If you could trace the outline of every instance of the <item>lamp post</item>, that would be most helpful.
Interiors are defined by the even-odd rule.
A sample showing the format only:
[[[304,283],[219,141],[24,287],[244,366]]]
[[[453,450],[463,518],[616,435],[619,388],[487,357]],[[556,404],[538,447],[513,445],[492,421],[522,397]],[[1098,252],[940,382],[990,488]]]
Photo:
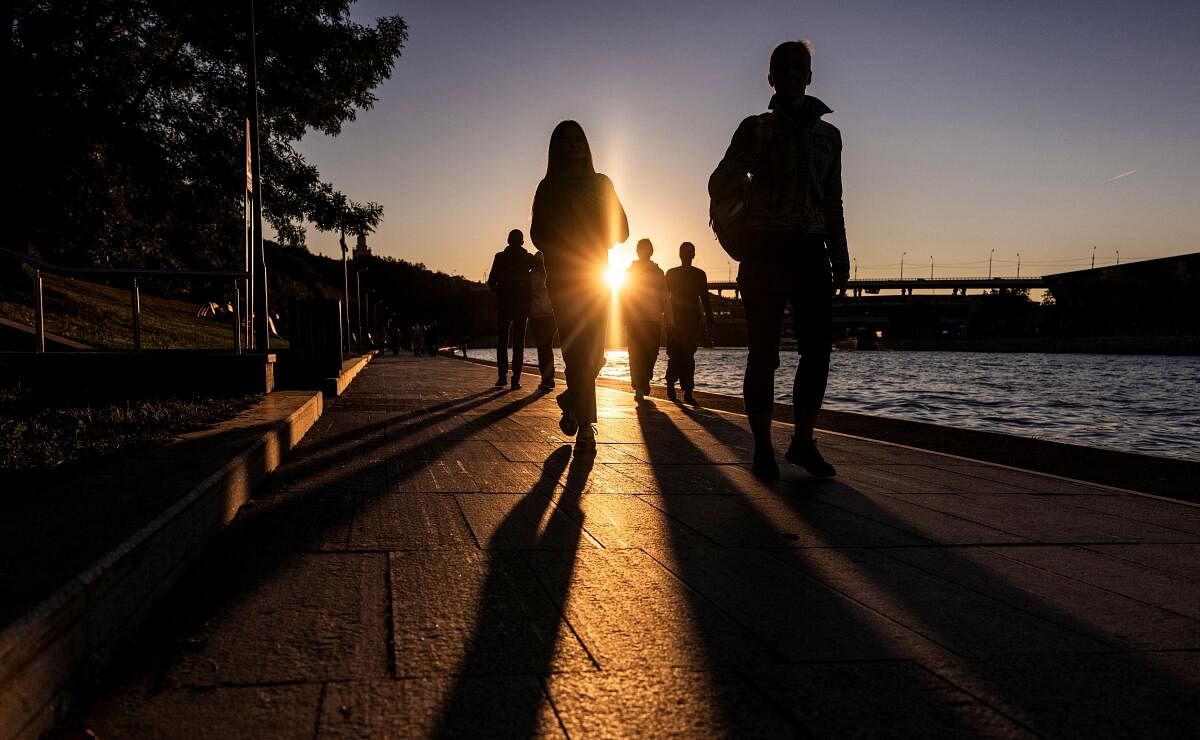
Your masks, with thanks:
[[[361,273],[368,271],[368,267],[356,269],[356,304],[358,335],[358,349],[361,353],[363,346],[363,319],[362,302],[361,279]]]
[[[902,253],[900,264],[900,280],[903,280],[904,264],[904,259],[907,253],[906,251]]]
[[[1096,246],[1093,244],[1091,260],[1091,265],[1090,269],[1095,269],[1095,260]]]
[[[852,258],[853,268],[853,275],[855,280],[857,280],[857,262],[856,258]]]
[[[990,280],[992,277],[992,263],[994,252],[994,248],[992,248],[989,253],[988,268],[988,279]]]
[[[342,325],[342,330],[344,334],[343,351],[348,354],[350,350],[350,328],[348,284],[348,256],[349,250],[345,238],[345,230],[343,225],[340,231],[339,242],[342,254],[343,278],[344,285],[343,290]]]
[[[1020,264],[1021,256],[1019,252],[1017,252],[1017,271],[1016,276],[1019,280],[1020,276]]]
[[[1119,250],[1120,249],[1116,250],[1116,265],[1118,265],[1119,267],[1120,261]]]
[[[253,234],[251,242],[252,286],[252,312],[254,348],[264,353],[269,351],[268,311],[266,263],[262,235],[262,193],[261,160],[259,142],[259,114],[257,92],[256,49],[256,34],[254,1],[250,0],[248,18],[248,42],[247,81],[248,85],[247,106],[247,117],[249,121],[249,152],[251,163],[251,185],[252,189],[251,212]]]
[[[934,276],[934,259],[932,255],[930,257],[930,267],[931,265],[930,279],[933,280]]]

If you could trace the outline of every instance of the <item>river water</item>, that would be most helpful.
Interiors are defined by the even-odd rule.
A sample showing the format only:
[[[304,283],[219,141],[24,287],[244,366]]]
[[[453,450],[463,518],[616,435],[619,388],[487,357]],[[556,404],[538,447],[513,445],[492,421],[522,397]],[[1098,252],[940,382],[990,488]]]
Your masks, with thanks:
[[[831,409],[1003,433],[1109,449],[1200,461],[1200,357],[1061,354],[873,351],[834,351],[825,406]],[[718,348],[697,351],[696,389],[740,396],[746,349]],[[789,404],[797,355],[781,351],[781,366],[776,377],[776,398]],[[608,350],[603,377],[628,380],[628,355],[624,349]],[[666,350],[660,352],[654,375],[656,384],[664,381]],[[495,350],[472,349],[470,356],[495,360]],[[526,349],[526,362],[536,367],[536,352]],[[557,369],[563,370],[561,354],[555,351]]]

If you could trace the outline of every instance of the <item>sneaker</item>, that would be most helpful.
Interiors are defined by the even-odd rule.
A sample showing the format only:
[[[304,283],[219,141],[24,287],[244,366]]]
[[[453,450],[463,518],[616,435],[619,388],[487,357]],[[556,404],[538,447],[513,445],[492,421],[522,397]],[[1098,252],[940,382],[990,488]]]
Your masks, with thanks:
[[[498,388],[502,388],[506,386],[506,380],[503,376],[499,377],[494,386]]]
[[[820,478],[828,478],[836,475],[836,469],[824,459],[817,448],[815,440],[808,440],[806,444],[793,436],[793,440],[783,458],[790,463],[804,468],[810,475]]]
[[[635,399],[635,403],[639,404],[643,402],[645,398],[643,393],[640,389],[635,391],[634,395]]]
[[[686,390],[683,395],[684,403],[689,404],[694,406],[699,405],[695,398],[691,390]]]
[[[677,396],[674,384],[668,384],[666,391],[666,398],[673,402],[677,400]]]
[[[522,386],[518,379],[514,377],[511,383],[511,389],[516,390],[521,388]]]
[[[576,439],[575,448],[576,452],[594,452],[596,449],[596,442],[595,429],[593,425],[591,423],[580,425],[578,435]]]
[[[767,447],[765,448],[756,448],[754,452],[752,467],[752,471],[757,478],[766,481],[773,481],[778,479],[780,475],[773,448]]]
[[[538,390],[548,391],[549,390],[553,390],[555,387],[555,381],[543,381],[537,386]]]

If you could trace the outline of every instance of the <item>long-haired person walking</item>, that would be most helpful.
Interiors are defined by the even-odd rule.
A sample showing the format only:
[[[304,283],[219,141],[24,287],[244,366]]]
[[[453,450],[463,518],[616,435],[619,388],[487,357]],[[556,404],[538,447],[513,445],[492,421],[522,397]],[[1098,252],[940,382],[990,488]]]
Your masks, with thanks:
[[[595,380],[604,364],[604,347],[611,291],[603,280],[608,263],[608,249],[628,238],[628,221],[609,177],[595,171],[590,147],[582,127],[572,119],[558,123],[551,135],[546,176],[538,185],[533,204],[530,239],[544,255],[549,293],[558,324],[567,388],[556,400],[563,412],[559,427],[568,437],[577,433],[576,450],[595,450],[596,397]]]

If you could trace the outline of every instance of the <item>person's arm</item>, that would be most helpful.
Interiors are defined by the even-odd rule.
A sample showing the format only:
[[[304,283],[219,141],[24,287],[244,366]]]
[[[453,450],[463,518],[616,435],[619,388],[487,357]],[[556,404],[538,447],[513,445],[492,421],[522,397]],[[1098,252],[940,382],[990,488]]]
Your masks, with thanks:
[[[711,305],[711,299],[710,294],[707,288],[707,275],[703,270],[699,270],[700,280],[699,279],[700,295],[700,301],[705,317],[706,325],[711,326],[714,320]]]
[[[849,259],[843,207],[843,193],[841,175],[841,158],[842,144],[840,134],[835,128],[834,133],[836,144],[833,161],[823,189],[824,199],[825,240],[829,254],[835,290],[844,289],[849,278],[850,263]]]
[[[629,237],[629,230],[628,219],[616,193],[614,185],[606,175],[599,175],[603,180],[606,189],[605,208],[605,216],[607,220],[608,232],[606,240],[606,247],[610,249],[617,243],[624,243]]]
[[[494,291],[498,291],[501,281],[501,271],[499,268],[500,256],[498,253],[494,258],[487,282],[488,287]]]

